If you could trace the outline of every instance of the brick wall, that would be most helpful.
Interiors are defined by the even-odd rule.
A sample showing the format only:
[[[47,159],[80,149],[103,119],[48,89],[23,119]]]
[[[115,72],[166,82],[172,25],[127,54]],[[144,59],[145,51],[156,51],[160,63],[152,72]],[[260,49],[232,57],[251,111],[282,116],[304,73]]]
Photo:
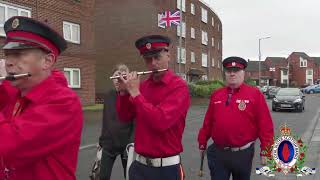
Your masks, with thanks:
[[[133,0],[124,0],[120,1],[112,0],[107,1],[103,0],[96,0],[97,5],[95,11],[96,53],[97,66],[96,71],[96,92],[100,94],[104,93],[113,86],[108,78],[111,74],[112,68],[118,63],[124,63],[128,65],[131,70],[141,71],[146,69],[143,60],[139,55],[134,45],[135,40],[142,36],[154,34],[160,34],[169,36],[172,40],[172,44],[170,48],[171,56],[170,68],[178,72],[179,67],[176,58],[176,53],[179,40],[176,31],[176,27],[163,29],[158,27],[157,23],[158,17],[158,13],[162,13],[166,10],[177,10],[176,0],[169,1],[153,0],[142,0],[138,2]],[[221,63],[222,55],[222,26],[218,17],[203,4],[199,1],[195,0],[186,0],[186,11],[183,16],[186,20],[186,37],[182,41],[182,46],[186,48],[186,64],[180,64],[180,72],[186,72],[191,68],[201,69],[204,73],[208,72],[207,68],[201,67],[201,52],[206,52],[210,51],[211,58],[214,57],[215,61]],[[216,64],[214,68],[210,67],[209,74],[209,79],[222,79],[222,70],[218,69]],[[201,11],[200,6],[208,9],[208,24],[201,22]],[[208,31],[208,46],[201,45],[201,29]],[[190,11],[190,2],[194,3],[196,16],[192,15]],[[196,29],[195,32],[196,39],[190,39],[191,26]],[[191,51],[195,52],[196,63],[190,63]],[[211,37],[214,36],[216,45],[211,48]],[[215,22],[214,28],[211,24],[211,18],[213,15]],[[220,45],[220,50],[216,50],[218,41]],[[220,27],[220,31],[218,33],[218,23]]]
[[[94,34],[93,19],[95,0],[82,0],[79,2],[73,0],[6,0],[4,1],[0,1],[2,3],[11,3],[15,6],[21,6],[30,9],[32,17],[48,24],[61,34],[63,33],[63,21],[67,21],[73,23],[80,24],[80,44],[68,43],[68,48],[58,59],[56,67],[62,70],[67,67],[72,68],[80,68],[81,74],[81,88],[77,89],[74,89],[80,97],[83,104],[85,105],[94,103],[95,93],[95,88],[94,81],[95,75],[94,44]],[[5,38],[1,38],[1,44]],[[0,56],[3,57],[3,53]]]

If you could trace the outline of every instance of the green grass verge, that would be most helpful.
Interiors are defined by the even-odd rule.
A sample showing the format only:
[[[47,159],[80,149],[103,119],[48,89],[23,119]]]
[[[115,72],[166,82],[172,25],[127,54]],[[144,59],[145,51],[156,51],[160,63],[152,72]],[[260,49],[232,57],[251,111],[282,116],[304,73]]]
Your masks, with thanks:
[[[83,107],[83,111],[99,111],[103,110],[103,104],[94,104],[96,105],[85,106]]]

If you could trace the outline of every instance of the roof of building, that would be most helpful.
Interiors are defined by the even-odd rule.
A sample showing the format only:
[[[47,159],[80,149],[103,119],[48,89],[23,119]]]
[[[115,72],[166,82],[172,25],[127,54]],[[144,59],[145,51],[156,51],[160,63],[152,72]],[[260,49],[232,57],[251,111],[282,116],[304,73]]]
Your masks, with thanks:
[[[281,63],[281,62],[286,60],[286,58],[282,57],[267,57],[267,59],[269,59],[272,63],[273,64],[277,64]]]
[[[259,71],[259,61],[248,61],[248,65],[246,69],[246,71],[250,72],[251,70],[251,72],[254,71]],[[261,71],[266,71],[267,69],[266,64],[265,66],[264,61],[261,61],[260,67],[261,69]]]
[[[290,54],[295,54],[305,59],[311,58],[305,53],[303,52],[293,52]]]

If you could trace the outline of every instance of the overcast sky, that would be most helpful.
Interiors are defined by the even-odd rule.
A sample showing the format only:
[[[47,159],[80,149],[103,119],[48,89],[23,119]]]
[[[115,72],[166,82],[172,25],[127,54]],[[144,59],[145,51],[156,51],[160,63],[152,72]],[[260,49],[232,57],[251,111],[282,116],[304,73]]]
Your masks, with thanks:
[[[254,59],[258,60],[258,39],[264,37],[271,36],[270,39],[261,40],[262,61],[268,56],[286,57],[294,51],[305,52],[307,55],[320,57],[320,0],[205,0],[214,10],[221,19],[223,28],[223,58],[233,55],[241,56],[247,59]]]

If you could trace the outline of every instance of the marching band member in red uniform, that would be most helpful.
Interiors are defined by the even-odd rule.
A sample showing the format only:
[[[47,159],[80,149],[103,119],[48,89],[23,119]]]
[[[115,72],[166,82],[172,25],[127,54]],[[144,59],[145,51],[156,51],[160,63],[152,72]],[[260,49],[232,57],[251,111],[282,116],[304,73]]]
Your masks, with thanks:
[[[254,142],[259,137],[261,144],[261,151],[272,142],[274,134],[273,125],[270,113],[263,94],[255,87],[250,86],[244,83],[244,70],[248,64],[243,58],[237,57],[229,57],[222,62],[225,69],[225,73],[227,86],[217,90],[212,93],[209,106],[204,119],[203,125],[199,132],[198,139],[199,147],[200,151],[204,151],[207,146],[207,140],[211,137],[214,143],[208,147],[207,152],[208,163],[212,180],[229,180],[231,173],[234,180],[250,180],[252,161],[254,154]],[[261,163],[266,164],[265,159],[260,152],[261,158]]]
[[[117,98],[117,109],[120,119],[124,121],[129,121],[135,118],[135,151],[137,155],[136,161],[133,162],[129,171],[129,180],[174,180],[183,178],[184,177],[179,154],[183,151],[182,140],[182,136],[185,126],[185,121],[188,109],[190,105],[190,98],[188,88],[185,81],[170,71],[151,74],[149,78],[140,84],[139,77],[136,72],[129,73],[126,78],[122,77],[120,87],[126,89],[129,94],[120,93]],[[170,39],[164,36],[158,35],[153,35],[139,38],[135,44],[144,60],[148,70],[168,69],[170,58],[169,48]]]
[[[30,18],[24,17],[12,17],[5,23],[4,28],[6,35],[5,45],[3,47],[5,58],[5,68],[8,75],[30,73],[31,76],[18,79],[10,82],[6,80],[1,83],[0,90],[0,180],[7,180],[76,180],[75,173],[77,166],[78,153],[80,142],[83,120],[82,110],[79,98],[68,86],[67,81],[62,72],[56,70],[52,70],[58,56],[62,51],[66,49],[66,42],[61,36],[46,25]]]

